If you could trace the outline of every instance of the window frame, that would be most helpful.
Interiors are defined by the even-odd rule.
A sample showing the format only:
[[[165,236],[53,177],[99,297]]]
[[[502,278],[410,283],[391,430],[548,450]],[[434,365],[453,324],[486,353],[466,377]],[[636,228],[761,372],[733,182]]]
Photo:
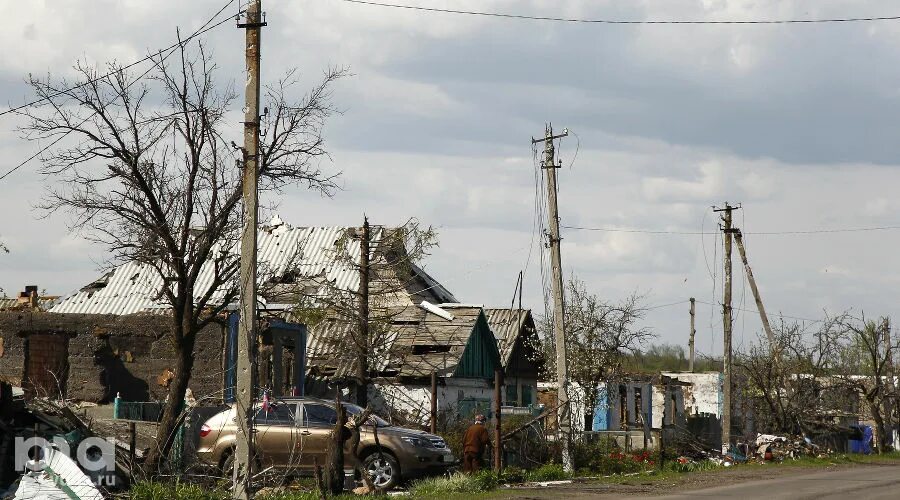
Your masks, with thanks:
[[[278,426],[284,427],[287,426],[296,426],[299,416],[298,403],[281,401],[276,400],[269,403],[269,405],[277,408],[282,407],[286,407],[292,412],[293,416],[292,421],[283,420],[279,419],[274,422],[261,422],[257,420],[259,415],[263,410],[262,405],[261,404],[256,407],[253,417],[253,425]],[[293,410],[289,409],[293,406]]]
[[[307,416],[307,406],[321,406],[329,409],[333,412],[336,420],[337,416],[337,410],[332,406],[328,404],[319,402],[301,402],[302,412],[300,416],[300,426],[305,428],[312,427],[321,427],[334,428],[335,422],[328,423],[324,422],[310,422]]]

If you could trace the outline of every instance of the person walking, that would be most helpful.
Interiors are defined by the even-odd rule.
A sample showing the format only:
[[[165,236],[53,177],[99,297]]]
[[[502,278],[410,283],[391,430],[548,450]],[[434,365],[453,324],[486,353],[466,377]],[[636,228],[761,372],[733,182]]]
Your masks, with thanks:
[[[491,445],[489,434],[485,426],[486,418],[481,414],[477,414],[473,424],[469,426],[464,435],[463,442],[463,471],[470,474],[478,471],[482,466],[482,458],[485,448]]]

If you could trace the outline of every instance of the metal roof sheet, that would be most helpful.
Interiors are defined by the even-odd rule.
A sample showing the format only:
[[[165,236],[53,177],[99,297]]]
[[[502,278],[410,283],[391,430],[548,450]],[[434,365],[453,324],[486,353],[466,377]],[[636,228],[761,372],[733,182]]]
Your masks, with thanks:
[[[498,343],[498,347],[500,351],[502,361],[505,367],[509,361],[517,339],[521,335],[528,333],[523,331],[531,320],[531,309],[485,308],[485,314],[489,325]]]
[[[338,255],[340,239],[352,228],[338,227],[294,227],[281,223],[276,225],[263,226],[258,233],[258,259],[260,267],[260,282],[268,276],[280,276],[291,270],[301,281],[305,278],[311,283],[323,279],[342,289],[356,291],[359,286],[359,275],[357,270],[348,260],[358,265],[360,258],[359,242],[352,240],[344,247],[348,254],[346,259]],[[91,284],[65,297],[49,311],[59,313],[129,314],[169,307],[159,295],[163,282],[157,271],[147,264],[129,262],[116,267]],[[425,281],[436,283],[430,292],[441,300],[454,301],[454,297],[417,266],[413,266],[413,271]],[[195,290],[198,297],[208,289],[214,276],[211,262],[201,272]],[[213,303],[221,302],[223,293],[213,295]],[[324,293],[324,287],[320,285],[315,293]],[[238,244],[231,251],[238,253]],[[377,231],[372,237],[379,238]]]

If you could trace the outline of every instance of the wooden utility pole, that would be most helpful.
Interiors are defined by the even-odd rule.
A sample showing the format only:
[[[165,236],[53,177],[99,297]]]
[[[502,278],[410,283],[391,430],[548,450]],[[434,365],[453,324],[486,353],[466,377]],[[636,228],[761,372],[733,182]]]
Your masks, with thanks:
[[[732,374],[732,257],[732,235],[735,231],[732,227],[732,211],[741,208],[729,205],[726,201],[724,208],[713,209],[717,212],[721,212],[722,228],[724,239],[724,273],[725,277],[723,293],[723,322],[724,338],[723,361],[723,374],[724,378],[723,387],[722,436],[722,445],[723,453],[727,453],[730,449],[731,435]]]
[[[360,259],[359,314],[358,323],[359,337],[356,343],[357,352],[356,395],[356,404],[364,408],[368,405],[367,391],[368,387],[368,360],[370,344],[369,339],[369,294],[370,272],[370,244],[371,240],[370,229],[367,217],[365,215],[360,240]]]
[[[780,363],[780,354],[773,331],[772,330],[754,277],[751,269],[748,260],[740,229],[734,229],[734,235],[742,262],[744,266],[745,274],[749,282],[751,288],[764,330],[767,336],[770,348],[770,353],[775,363]]]
[[[243,194],[243,215],[244,225],[241,240],[240,275],[240,315],[238,339],[236,395],[238,422],[233,478],[234,485],[233,492],[235,499],[249,499],[252,495],[252,465],[253,461],[252,410],[256,386],[257,311],[256,306],[258,189],[259,151],[260,51],[261,28],[266,24],[262,20],[261,0],[252,0],[248,6],[245,23],[237,25],[246,30],[246,69],[244,135],[242,184]]]
[[[502,455],[503,451],[501,423],[502,403],[501,397],[502,383],[502,378],[503,374],[501,369],[495,369],[494,394],[494,421],[495,427],[494,434],[495,438],[494,443],[494,471],[499,474],[502,470]]]
[[[695,327],[695,297],[690,297],[690,325],[689,348],[689,372],[694,372],[695,348],[695,336],[696,332]]]
[[[557,202],[557,188],[556,169],[560,167],[555,162],[554,140],[568,135],[567,129],[560,135],[553,136],[552,126],[547,124],[544,139],[532,139],[532,143],[544,142],[545,156],[542,167],[545,171],[547,182],[549,237],[549,243],[551,258],[552,278],[551,283],[554,306],[553,317],[554,336],[556,353],[556,361],[558,400],[557,420],[558,424],[558,438],[561,442],[562,460],[564,471],[574,472],[574,463],[570,453],[571,429],[570,409],[568,404],[566,348],[564,330],[564,315],[563,282],[561,264],[559,221]]]

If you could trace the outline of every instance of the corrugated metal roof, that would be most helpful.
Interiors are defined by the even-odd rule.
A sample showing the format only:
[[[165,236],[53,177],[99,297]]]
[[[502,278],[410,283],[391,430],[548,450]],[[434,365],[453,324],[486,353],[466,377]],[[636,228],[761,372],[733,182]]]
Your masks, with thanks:
[[[493,308],[487,308],[485,312],[490,327],[498,343],[502,361],[505,367],[508,363],[517,339],[522,334],[529,321],[533,321],[531,318],[531,310],[525,309]]]
[[[351,239],[343,249],[348,253],[345,259],[339,255],[339,241],[351,228],[339,227],[293,227],[282,223],[274,226],[263,226],[258,233],[258,259],[260,267],[260,282],[270,276],[281,276],[291,270],[299,281],[306,280],[315,287],[316,280],[326,280],[341,289],[356,291],[359,286],[359,277],[357,269],[348,260],[358,265],[360,258],[360,249],[358,241]],[[131,262],[117,267],[86,287],[65,297],[49,311],[59,313],[129,314],[169,307],[159,295],[163,283],[158,273],[149,265]],[[436,283],[430,292],[442,300],[455,301],[454,297],[419,268],[414,266],[414,270],[422,279]],[[195,291],[198,297],[208,289],[214,276],[211,263],[200,274]],[[213,302],[221,301],[222,293],[214,295]],[[324,286],[319,284],[315,293],[324,293]],[[379,239],[380,229],[373,233],[373,239]],[[237,245],[231,250],[237,254]]]

